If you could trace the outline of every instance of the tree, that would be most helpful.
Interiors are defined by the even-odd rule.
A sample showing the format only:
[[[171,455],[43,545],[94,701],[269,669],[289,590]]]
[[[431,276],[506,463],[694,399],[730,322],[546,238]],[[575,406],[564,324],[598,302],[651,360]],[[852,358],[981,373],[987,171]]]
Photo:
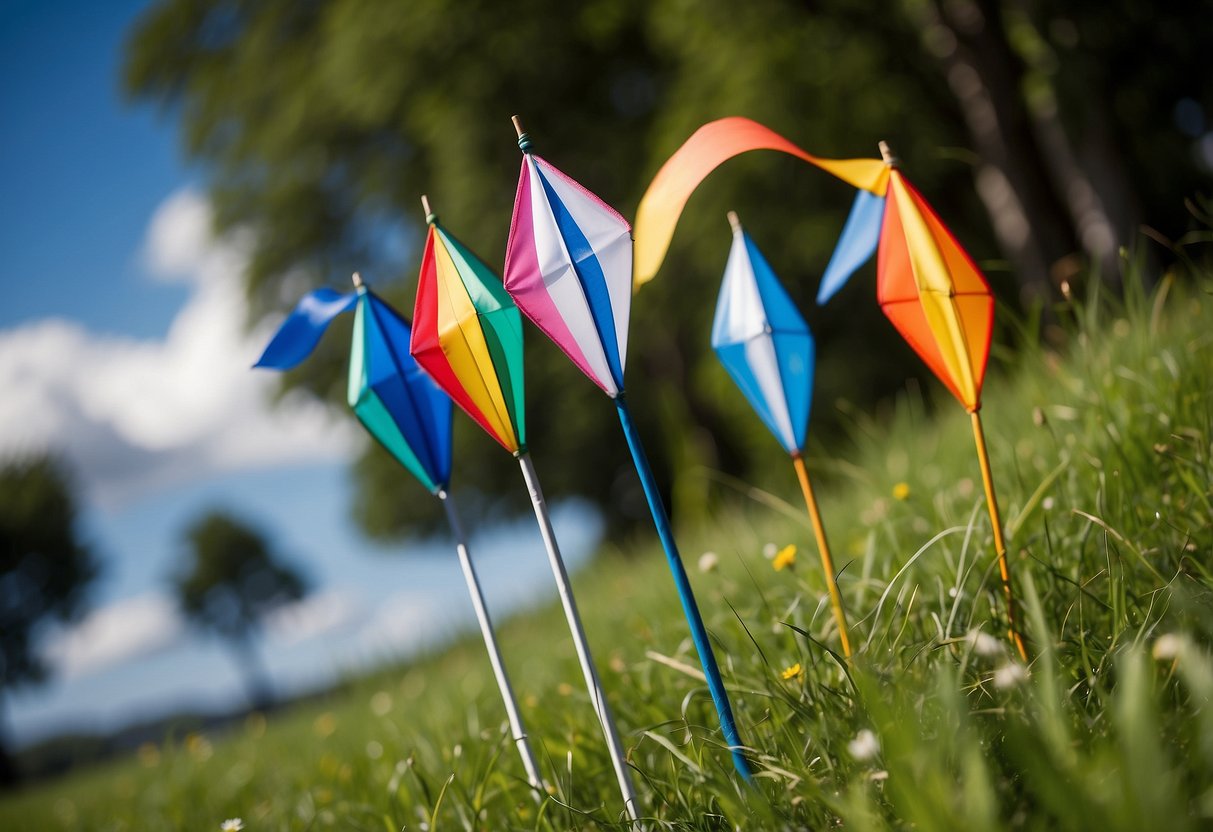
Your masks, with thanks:
[[[573,6],[553,0],[394,3],[389,0],[162,0],[139,22],[128,44],[125,83],[132,95],[178,116],[187,153],[207,166],[219,230],[250,230],[255,242],[247,283],[254,319],[282,307],[282,292],[304,280],[344,287],[355,268],[370,276],[388,298],[408,310],[423,223],[417,196],[425,191],[449,226],[491,262],[500,262],[519,159],[508,117],[521,113],[538,150],[629,215],[661,162],[702,122],[725,115],[749,115],[827,156],[873,155],[883,138],[912,166],[914,180],[987,269],[1000,297],[1050,297],[1057,275],[1080,269],[1084,250],[1099,263],[1129,242],[1141,218],[1178,237],[1183,192],[1199,173],[1192,139],[1175,139],[1171,111],[1182,98],[1213,113],[1198,37],[1169,49],[1167,61],[1131,60],[1133,43],[1152,19],[1165,23],[1161,41],[1206,25],[1209,0],[1161,11],[1143,0],[1039,4],[1017,0],[903,0],[875,11],[849,0],[796,3],[789,0],[603,0]],[[724,166],[691,201],[662,272],[634,304],[628,380],[641,429],[679,509],[709,505],[695,470],[705,466],[739,474],[768,470],[778,454],[706,348],[712,303],[729,244],[724,211],[737,209],[819,335],[819,402],[844,397],[867,405],[922,370],[874,309],[872,281],[862,281],[822,313],[811,299],[851,197],[848,188],[789,159],[759,153]],[[644,504],[611,411],[561,355],[537,338],[527,338],[527,394],[537,463],[551,494],[589,496],[620,520],[644,517]],[[406,476],[374,447],[359,461],[356,504],[363,527],[382,536],[414,528],[426,506],[395,501]],[[455,475],[518,510],[525,501],[510,460],[461,418]],[[337,400],[342,385],[336,338],[315,362],[285,381]],[[819,405],[811,437],[826,438],[839,415]]]
[[[271,686],[257,653],[255,638],[263,618],[274,609],[303,597],[307,588],[302,576],[272,553],[264,539],[255,529],[222,512],[213,511],[198,519],[184,534],[189,549],[187,567],[174,578],[174,587],[183,612],[195,626],[224,638],[232,646],[244,676],[250,703],[258,709],[272,703]]]
[[[42,681],[49,671],[37,648],[39,634],[51,623],[70,623],[83,613],[87,589],[99,572],[94,552],[80,540],[76,524],[77,508],[70,477],[60,463],[46,455],[6,463],[0,470],[0,695],[24,684]],[[0,735],[0,784],[13,783],[17,774]]]

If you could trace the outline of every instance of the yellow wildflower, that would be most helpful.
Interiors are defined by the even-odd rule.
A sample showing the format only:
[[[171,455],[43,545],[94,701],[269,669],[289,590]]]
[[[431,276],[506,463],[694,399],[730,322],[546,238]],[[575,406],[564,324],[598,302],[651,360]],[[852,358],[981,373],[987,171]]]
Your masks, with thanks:
[[[776,571],[780,571],[786,567],[792,566],[795,562],[797,550],[795,544],[789,544],[781,549],[775,556],[772,562],[772,566]]]
[[[899,482],[892,488],[892,496],[899,501],[904,501],[908,499],[910,495],[910,488],[908,484],[904,482]]]
[[[782,678],[785,680],[791,680],[796,679],[803,675],[803,669],[801,664],[798,662],[782,670]]]

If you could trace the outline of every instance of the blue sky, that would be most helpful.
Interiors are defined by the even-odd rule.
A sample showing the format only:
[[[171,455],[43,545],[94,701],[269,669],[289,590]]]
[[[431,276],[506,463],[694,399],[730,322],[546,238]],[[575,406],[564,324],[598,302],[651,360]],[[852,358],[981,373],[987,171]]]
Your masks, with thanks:
[[[58,675],[50,684],[21,691],[9,699],[8,728],[22,743],[68,728],[111,728],[125,721],[186,706],[227,707],[242,700],[240,679],[220,644],[193,636],[181,623],[164,584],[181,557],[180,532],[197,514],[214,507],[231,509],[261,528],[315,583],[313,596],[269,621],[262,647],[281,689],[322,685],[340,671],[406,652],[420,643],[475,624],[449,540],[380,547],[364,541],[350,523],[347,464],[365,441],[347,413],[295,398],[270,409],[273,376],[249,371],[274,322],[247,334],[239,276],[244,254],[235,242],[210,240],[203,175],[182,164],[172,122],[121,100],[119,74],[124,35],[147,1],[0,0],[0,278],[4,289],[0,318],[0,457],[48,448],[68,458],[77,474],[83,502],[82,531],[104,559],[105,573],[92,592],[93,610],[80,624],[47,635],[43,647]],[[525,520],[473,534],[472,549],[496,615],[550,594],[552,583],[535,524]],[[585,507],[566,505],[556,511],[557,529],[570,567],[583,560],[599,540],[599,520]]]

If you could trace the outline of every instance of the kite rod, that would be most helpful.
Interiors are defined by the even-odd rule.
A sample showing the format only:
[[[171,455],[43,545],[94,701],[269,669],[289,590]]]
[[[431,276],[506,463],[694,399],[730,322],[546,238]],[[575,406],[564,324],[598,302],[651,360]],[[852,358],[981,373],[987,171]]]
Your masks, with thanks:
[[[506,710],[512,736],[522,760],[529,782],[537,795],[546,793],[535,757],[529,744],[527,736],[496,640],[479,581],[469,554],[464,533],[452,496],[446,490],[440,490],[437,495],[443,504],[451,531],[455,538],[457,553],[492,667]]]
[[[729,747],[736,770],[748,782],[753,780],[736,727],[729,699],[699,610],[673,535],[672,529],[653,474],[622,390],[614,398],[619,417],[660,539],[668,561],[691,633],[693,642],[700,658],[710,693],[719,716],[722,732]]]
[[[611,712],[593,661],[564,563],[558,545],[537,475],[528,452],[524,448],[517,456],[527,486],[564,611],[574,643],[592,705],[598,718],[607,743],[615,773],[629,819],[633,821],[638,820],[637,800],[630,773]]]
[[[812,524],[819,551],[835,619],[838,629],[845,657],[850,660],[852,653],[845,614],[836,581],[832,558],[823,524],[820,517],[817,503],[803,458],[800,453],[792,454],[792,461],[798,477]]]
[[[988,509],[993,529],[994,542],[1004,591],[1009,629],[1008,634],[1023,661],[1028,662],[1028,655],[1021,635],[1017,626],[1015,603],[1004,539],[984,433],[979,410],[975,409],[971,412],[972,427],[980,464]]]

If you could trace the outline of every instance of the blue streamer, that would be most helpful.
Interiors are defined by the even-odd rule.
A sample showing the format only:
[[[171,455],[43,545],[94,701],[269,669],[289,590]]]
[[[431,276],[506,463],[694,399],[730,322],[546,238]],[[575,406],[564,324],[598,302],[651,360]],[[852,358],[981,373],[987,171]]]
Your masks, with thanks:
[[[359,296],[355,293],[343,294],[328,288],[322,288],[313,291],[304,296],[280,327],[254,366],[282,370],[292,369],[311,354],[329,324],[337,316],[353,307]]]

